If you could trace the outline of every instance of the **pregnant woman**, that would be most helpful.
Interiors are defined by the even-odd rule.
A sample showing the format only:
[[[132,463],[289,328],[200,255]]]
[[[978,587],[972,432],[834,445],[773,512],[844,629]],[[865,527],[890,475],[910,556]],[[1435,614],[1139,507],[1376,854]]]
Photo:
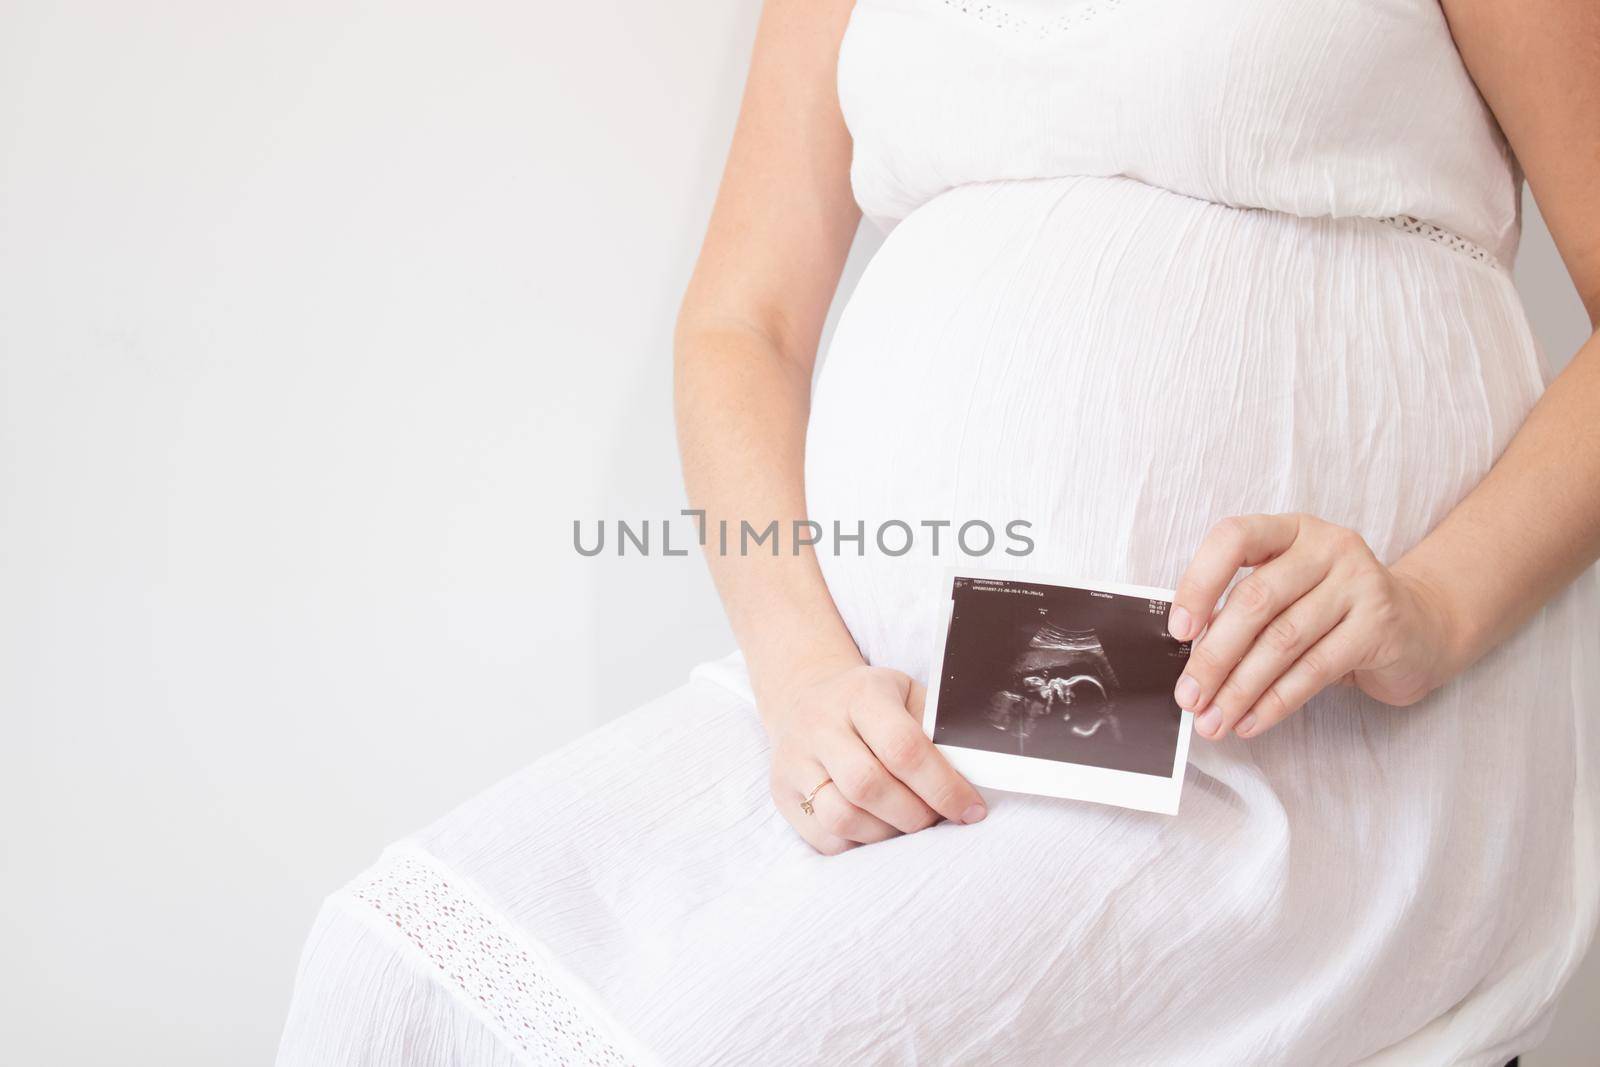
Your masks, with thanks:
[[[972,788],[917,729],[949,547],[892,557],[868,547],[709,556],[743,654],[700,668],[686,684],[538,763],[401,844],[327,903],[304,953],[281,1064],[933,1063],[1502,1064],[1535,1043],[1592,934],[1599,891],[1594,742],[1600,673],[1600,349],[1594,338],[1553,381],[1510,280],[1525,172],[1592,317],[1600,313],[1600,18],[1585,0],[1086,0],[769,0],[726,173],[677,336],[679,423],[690,498],[712,521],[859,523],[1027,519],[1037,545],[1027,569],[1180,589],[1170,627],[1194,649],[1174,697],[1197,716],[1181,815],[1177,818]],[[890,232],[846,308],[814,391],[811,375],[827,309],[861,213]]]

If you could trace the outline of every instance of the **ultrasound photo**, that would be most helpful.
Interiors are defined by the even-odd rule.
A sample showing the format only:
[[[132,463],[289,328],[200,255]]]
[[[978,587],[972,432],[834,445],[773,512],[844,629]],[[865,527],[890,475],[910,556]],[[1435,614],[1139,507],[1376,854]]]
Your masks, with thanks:
[[[1171,591],[1119,585],[1067,585],[1013,576],[985,576],[964,572],[949,576],[949,617],[925,724],[933,740],[975,784],[1175,812],[1188,747],[1190,718],[1175,702],[1171,693],[1191,648],[1166,632]]]

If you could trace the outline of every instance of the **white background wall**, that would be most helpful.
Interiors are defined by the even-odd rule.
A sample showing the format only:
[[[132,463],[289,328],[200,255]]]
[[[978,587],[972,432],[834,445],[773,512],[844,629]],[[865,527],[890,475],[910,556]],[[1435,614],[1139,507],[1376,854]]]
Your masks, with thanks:
[[[681,505],[669,410],[669,329],[720,171],[756,14],[749,2],[417,5],[410,3],[7,2],[0,10],[0,727],[0,1044],[9,1063],[262,1063],[271,1059],[300,944],[320,898],[396,838],[553,746],[679,680],[688,665],[730,646],[700,560],[580,560],[570,548],[571,519],[668,517]],[[1532,225],[1520,275],[1547,347],[1565,355],[1588,332],[1543,231]],[[1539,1064],[1578,1063],[1600,1036],[1570,1005]]]

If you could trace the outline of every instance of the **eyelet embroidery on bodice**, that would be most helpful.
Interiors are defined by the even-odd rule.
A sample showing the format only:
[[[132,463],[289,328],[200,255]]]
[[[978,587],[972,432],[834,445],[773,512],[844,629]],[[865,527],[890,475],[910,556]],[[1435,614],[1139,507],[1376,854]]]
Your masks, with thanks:
[[[532,1063],[623,1067],[633,1062],[612,1043],[507,924],[486,912],[463,887],[456,885],[431,863],[413,854],[391,851],[360,880],[345,890],[347,896],[373,909],[431,962],[440,982],[446,984]]]
[[[1080,5],[1066,14],[1046,20],[1030,19],[1007,10],[1001,6],[981,0],[942,0],[946,7],[971,17],[981,23],[999,29],[1039,37],[1047,37],[1090,21],[1101,14],[1121,6],[1122,0],[1098,0]]]
[[[1376,220],[1406,233],[1421,237],[1478,261],[1499,268],[1501,264],[1495,255],[1477,244],[1451,231],[1409,215],[1394,215],[1380,218]]]

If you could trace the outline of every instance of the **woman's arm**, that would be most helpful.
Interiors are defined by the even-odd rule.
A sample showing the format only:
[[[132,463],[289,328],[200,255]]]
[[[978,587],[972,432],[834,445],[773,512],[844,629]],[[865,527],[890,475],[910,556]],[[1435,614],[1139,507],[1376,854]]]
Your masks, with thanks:
[[[1597,332],[1552,383],[1487,476],[1428,536],[1391,567],[1383,567],[1356,534],[1305,516],[1246,516],[1224,520],[1205,541],[1182,580],[1172,619],[1175,636],[1190,638],[1212,625],[1195,648],[1175,696],[1195,712],[1202,736],[1258,736],[1335,681],[1350,680],[1379,700],[1410,704],[1463,670],[1528,619],[1535,610],[1600,556],[1600,336]],[[1461,54],[1517,155],[1593,324],[1600,321],[1600,7],[1591,0],[1445,0],[1444,7]],[[1223,609],[1212,616],[1218,598],[1241,566],[1257,568],[1234,589]]]
[[[706,523],[750,521],[755,529],[804,517],[803,460],[812,371],[823,323],[860,216],[849,187],[851,144],[834,91],[835,57],[851,3],[838,1],[773,0],[764,9],[738,123],[703,247],[679,315],[676,342],[676,403],[680,445],[690,502],[706,511]],[[792,557],[786,543],[777,559],[757,552],[746,558],[709,553],[709,562],[736,636],[745,652],[764,718],[795,671],[820,662],[860,663],[858,652],[826,589],[814,554],[808,549]]]
[[[1600,555],[1600,332],[1594,333],[1553,382],[1490,473],[1401,564],[1430,582],[1457,629],[1446,671],[1459,671],[1500,641]],[[1600,7],[1591,0],[1450,0],[1444,5],[1463,58],[1515,151],[1593,326],[1600,326]]]
[[[812,373],[820,333],[859,219],[849,184],[851,144],[835,91],[837,51],[852,6],[849,0],[769,0],[763,12],[741,112],[705,242],[680,313],[676,338],[676,401],[680,446],[690,501],[704,511],[709,566],[749,667],[760,713],[774,743],[772,789],[779,808],[810,843],[826,853],[933,824],[940,816],[972,822],[983,815],[979,794],[944,761],[920,730],[920,689],[905,674],[866,667],[827,590],[813,550],[792,544],[793,522],[804,518],[803,457]],[[776,556],[767,544],[741,555],[740,523],[761,532],[776,519],[781,541]],[[807,814],[799,802],[826,778],[833,779]],[[728,523],[730,551],[719,552],[720,523]]]

